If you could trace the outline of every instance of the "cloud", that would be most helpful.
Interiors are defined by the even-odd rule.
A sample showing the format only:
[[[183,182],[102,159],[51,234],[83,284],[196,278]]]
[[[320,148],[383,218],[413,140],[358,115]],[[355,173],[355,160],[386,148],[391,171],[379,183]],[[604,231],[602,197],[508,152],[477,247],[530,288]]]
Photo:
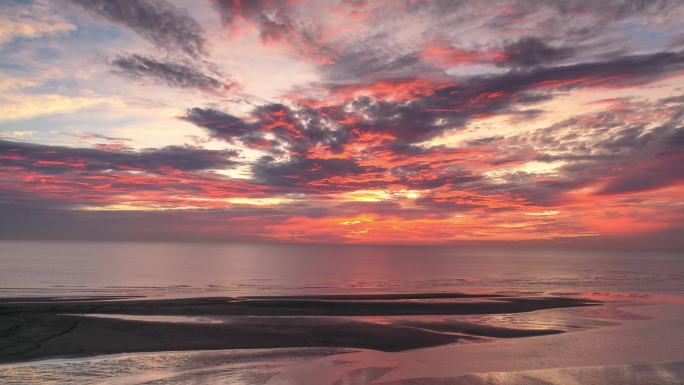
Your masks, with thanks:
[[[169,86],[183,88],[195,88],[206,92],[223,93],[232,90],[237,84],[231,80],[227,81],[216,79],[218,78],[206,74],[188,62],[177,62],[162,60],[135,54],[126,56],[119,56],[111,61],[111,65],[115,72],[135,79],[139,79],[145,81],[152,81],[165,84]]]
[[[17,167],[28,170],[55,174],[73,172],[87,172],[112,170],[127,171],[160,172],[171,170],[192,171],[212,169],[222,169],[233,166],[237,163],[233,159],[237,154],[233,151],[208,150],[196,147],[184,146],[172,146],[159,149],[147,149],[140,151],[106,151],[89,148],[77,148],[57,146],[51,146],[0,140],[0,167]]]
[[[161,148],[140,150],[83,148],[22,143],[0,140],[0,202],[12,205],[28,205],[38,207],[65,208],[83,210],[150,210],[216,208],[233,206],[232,198],[264,197],[267,188],[242,180],[231,179],[217,172],[238,166],[237,152],[228,150],[211,150],[188,146],[172,146]]]
[[[608,61],[583,63],[572,65],[541,68],[523,72],[513,71],[498,75],[474,77],[456,85],[449,85],[441,88],[437,87],[429,93],[406,102],[396,102],[377,100],[366,97],[359,98],[351,102],[349,106],[355,113],[365,118],[357,124],[362,130],[388,132],[400,139],[408,141],[419,141],[431,138],[449,128],[465,125],[470,119],[502,112],[514,105],[522,105],[543,100],[550,97],[546,92],[589,87],[613,88],[638,85],[653,81],[675,73],[684,69],[684,52],[665,52],[648,55],[639,55],[619,57]]]
[[[240,118],[211,108],[200,108],[196,107],[188,110],[182,119],[204,128],[208,130],[211,136],[228,140],[241,137],[248,134],[252,131],[253,127],[249,124],[245,122]]]
[[[495,184],[490,182],[488,187],[481,187],[495,193],[513,193],[535,204],[553,206],[570,202],[578,197],[589,200],[602,199],[596,197],[616,198],[655,193],[684,184],[684,173],[674,165],[684,161],[684,104],[676,97],[647,102],[616,101],[618,108],[614,105],[606,105],[606,109],[591,113],[579,114],[545,128],[523,134],[510,136],[501,140],[501,148],[528,148],[534,152],[533,160],[540,162],[559,165],[549,177],[540,178],[536,173],[519,171],[498,176],[505,181]]]
[[[13,21],[4,21],[0,27],[0,44],[8,42],[16,38],[27,38],[32,39],[47,35],[56,35],[69,32],[76,30],[76,26],[65,22],[46,23],[42,23],[38,21]]]
[[[323,191],[343,191],[353,189],[373,187],[383,183],[382,176],[384,169],[373,166],[363,166],[352,159],[311,159],[300,156],[295,156],[285,162],[278,162],[274,158],[266,156],[261,158],[252,168],[254,178],[257,183],[275,187],[294,187],[294,191],[299,190],[310,192]]]
[[[570,181],[563,179],[539,184],[511,181],[510,185],[493,183],[483,176],[487,169],[516,166],[535,160],[547,162],[542,144],[516,150],[506,148],[514,142],[472,142],[471,146],[455,150],[437,147],[426,149],[415,145],[455,128],[464,127],[476,120],[494,115],[535,116],[540,112],[533,109],[526,114],[515,108],[551,99],[556,92],[589,87],[615,87],[636,85],[659,79],[684,69],[684,54],[675,52],[618,57],[609,61],[584,63],[562,66],[540,67],[522,71],[514,70],[494,76],[476,76],[457,84],[449,83],[393,82],[381,81],[357,86],[361,95],[351,86],[330,85],[329,91],[336,96],[335,103],[321,106],[266,104],[257,108],[243,118],[211,108],[195,108],[188,110],[184,119],[206,129],[211,136],[267,152],[250,167],[255,181],[260,184],[279,188],[283,191],[316,193],[385,187],[389,185],[405,188],[426,189],[443,186],[481,188],[484,194],[517,194],[544,206],[552,202],[562,193],[586,184],[589,177],[578,176]],[[448,197],[437,199],[426,197],[420,203],[428,205],[448,205],[471,207],[471,203],[457,202]],[[592,148],[620,145],[617,137],[612,137],[613,143],[594,143]],[[549,141],[548,137],[540,137],[539,141]]]
[[[220,14],[223,24],[233,30],[240,28],[239,23],[243,22],[254,26],[258,29],[261,41],[266,44],[279,44],[290,48],[297,54],[319,63],[330,63],[336,54],[336,49],[331,43],[325,41],[325,32],[315,19],[308,19],[305,23],[290,5],[290,1],[284,0],[268,1],[258,0],[246,2],[237,2],[229,0],[218,0],[213,3]]]
[[[573,53],[573,49],[566,47],[553,47],[548,45],[539,38],[531,37],[525,37],[516,42],[505,46],[502,53],[501,65],[516,67],[530,67],[542,65],[547,65],[571,57]]]
[[[71,113],[82,109],[99,106],[120,106],[124,104],[116,98],[70,96],[58,94],[12,94],[8,93],[0,96],[1,105],[0,106],[0,121],[28,119],[33,117],[46,115]]]
[[[95,14],[100,15],[111,22],[131,28],[141,36],[163,49],[181,51],[192,57],[206,54],[206,42],[201,26],[184,11],[165,0],[69,0],[72,2]]]
[[[212,137],[219,138],[230,142],[240,141],[249,147],[257,148],[279,154],[285,151],[294,154],[303,154],[315,145],[337,145],[345,141],[349,134],[346,130],[340,130],[333,126],[335,121],[315,109],[303,108],[295,109],[279,103],[270,103],[258,107],[253,110],[248,118],[242,118],[211,108],[192,108],[181,118],[207,130]]]
[[[288,0],[239,2],[228,0],[218,0],[213,2],[225,26],[236,32],[246,26],[255,27],[264,43],[278,45],[315,64],[326,79],[339,82],[349,82],[355,80],[402,78],[422,74],[438,75],[451,68],[455,73],[468,70],[452,68],[458,66],[489,63],[512,67],[529,67],[564,61],[580,62],[609,53],[628,52],[631,43],[625,21],[652,26],[657,25],[656,30],[676,27],[660,16],[667,13],[674,15],[683,9],[681,2],[666,0],[646,2],[636,0],[597,2],[582,0],[551,2],[541,0],[495,1],[490,4],[471,1],[428,1],[326,2],[323,7],[319,2],[307,0],[293,2]]]
[[[657,14],[671,8],[679,6],[678,2],[674,0],[657,0],[644,2],[639,0],[609,1],[605,2],[597,2],[589,0],[572,0],[560,3],[554,2],[548,2],[541,0],[525,0],[520,3],[532,7],[537,6],[542,4],[556,10],[559,14],[566,15],[580,14],[584,13],[589,14],[593,14],[605,19],[614,20],[618,20],[637,15]]]
[[[121,137],[113,137],[100,134],[91,132],[88,133],[73,135],[83,140],[95,140],[99,139],[100,140],[120,142],[129,142],[133,140],[131,138]]]
[[[83,238],[236,240],[369,243],[558,239],[658,234],[681,229],[684,176],[677,165],[684,162],[684,99],[676,94],[684,72],[684,53],[677,48],[677,25],[684,8],[678,1],[506,0],[491,1],[327,1],[303,0],[211,1],[209,11],[217,11],[223,25],[207,26],[206,39],[233,39],[211,59],[228,60],[214,65],[207,61],[207,43],[201,27],[180,8],[165,1],[72,1],[120,27],[130,28],[165,52],[111,55],[108,63],[117,80],[168,85],[163,95],[134,95],[132,102],[144,121],[124,138],[105,136],[85,124],[83,114],[54,122],[59,139],[90,148],[9,142],[15,140],[48,141],[53,133],[20,119],[48,113],[70,113],[80,109],[130,98],[110,94],[127,88],[111,87],[111,73],[94,72],[86,67],[66,80],[54,79],[66,70],[21,73],[21,79],[0,82],[7,92],[0,110],[5,141],[0,141],[0,204],[11,208],[12,218],[0,220],[0,226],[11,230],[13,220],[30,229],[22,213],[38,220],[36,237],[68,237],[52,223],[83,228]],[[160,125],[158,105],[207,132],[190,140],[201,146],[223,146],[238,150],[215,150],[190,145],[140,149],[137,140],[156,140],[144,131]],[[77,53],[97,52],[101,37],[72,34],[65,47],[49,47],[54,41],[22,42],[19,57],[44,58],[83,42]],[[278,97],[263,101],[235,92],[238,83],[216,71],[220,64],[244,74],[244,89]],[[111,127],[130,126],[128,115],[97,117]],[[212,104],[194,104],[196,89],[213,94]],[[72,88],[72,96],[39,93]],[[145,233],[137,236],[132,229],[145,227]]]
[[[426,76],[433,74],[438,75],[442,72],[430,64],[423,61],[418,53],[389,49],[382,40],[387,37],[381,36],[374,36],[361,42],[357,42],[353,45],[341,51],[329,63],[321,63],[319,70],[328,81],[348,83],[358,80],[365,81],[383,79],[398,79],[421,75]]]
[[[20,6],[10,3],[6,5],[0,5],[0,44],[4,44],[20,38],[25,39],[35,39],[48,36],[53,36],[67,34],[76,30],[76,26],[62,19],[53,13],[42,4],[32,4],[28,6]]]

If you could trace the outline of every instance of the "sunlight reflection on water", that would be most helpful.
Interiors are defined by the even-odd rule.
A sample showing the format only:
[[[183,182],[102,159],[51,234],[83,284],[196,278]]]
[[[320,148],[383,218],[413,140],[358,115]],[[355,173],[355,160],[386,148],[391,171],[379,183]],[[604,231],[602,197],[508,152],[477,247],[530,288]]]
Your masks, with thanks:
[[[26,242],[0,242],[0,296],[122,295],[179,296],[258,295],[304,293],[308,294],[449,291],[499,291],[506,290],[544,292],[562,290],[580,292],[601,290],[605,291],[648,292],[684,294],[684,255],[652,253],[528,250],[491,250],[444,247],[327,246],[299,245],[232,245],[153,243]]]

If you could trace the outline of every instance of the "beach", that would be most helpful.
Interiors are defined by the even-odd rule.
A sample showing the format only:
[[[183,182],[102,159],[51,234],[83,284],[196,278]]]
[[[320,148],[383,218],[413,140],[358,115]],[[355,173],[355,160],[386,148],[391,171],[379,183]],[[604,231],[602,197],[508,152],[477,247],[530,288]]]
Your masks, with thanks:
[[[535,310],[582,306],[598,306],[597,301],[558,297],[537,297],[490,295],[471,295],[459,293],[420,293],[420,294],[313,296],[292,297],[204,298],[152,300],[146,299],[61,300],[44,298],[36,300],[6,299],[0,306],[0,328],[5,331],[0,341],[0,360],[6,361],[65,356],[148,351],[312,347],[365,348],[383,351],[400,351],[489,338],[509,338],[562,333],[554,329],[523,329],[499,327],[471,322],[417,319],[403,319],[389,323],[366,321],[368,317],[475,315],[530,312]],[[214,317],[215,322],[202,322],[202,317]]]
[[[94,384],[153,384],[222,383],[326,385],[353,384],[399,385],[514,384],[648,384],[671,385],[684,383],[684,329],[684,303],[652,297],[604,302],[570,297],[481,296],[441,293],[432,295],[456,301],[445,307],[457,315],[444,315],[443,302],[416,305],[402,296],[347,296],[336,299],[287,298],[249,299],[224,298],[163,300],[134,299],[61,301],[47,298],[20,303],[15,299],[2,302],[2,360],[0,382],[10,384],[39,383],[58,384],[66,378]],[[372,316],[349,315],[348,305],[366,302],[400,302],[391,316],[380,316],[377,309]],[[286,316],[283,311],[298,311],[312,304],[308,301],[322,302],[307,311],[328,315]],[[419,300],[432,300],[430,294],[422,293]],[[235,302],[267,301],[236,306]],[[530,310],[529,300],[542,309]],[[478,310],[485,302],[489,313]],[[370,304],[358,308],[368,312]],[[19,321],[8,328],[8,320]],[[495,311],[498,304],[506,313]],[[228,315],[233,310],[241,315]]]
[[[189,384],[292,385],[442,385],[446,384],[529,385],[575,385],[579,384],[664,385],[683,384],[684,340],[684,267],[678,254],[602,253],[523,251],[476,252],[456,250],[359,247],[331,248],[288,246],[227,248],[217,245],[111,244],[95,253],[88,243],[1,244],[0,263],[0,384],[184,385]],[[196,263],[198,253],[204,263]]]

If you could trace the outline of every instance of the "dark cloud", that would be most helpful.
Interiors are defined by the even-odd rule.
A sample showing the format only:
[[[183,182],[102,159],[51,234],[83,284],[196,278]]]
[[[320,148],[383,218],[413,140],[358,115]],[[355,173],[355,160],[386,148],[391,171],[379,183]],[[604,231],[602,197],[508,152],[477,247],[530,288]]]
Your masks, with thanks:
[[[123,137],[113,137],[95,133],[87,133],[82,136],[83,139],[100,139],[108,141],[120,141],[129,142],[133,140],[131,138]]]
[[[499,75],[472,78],[458,85],[435,89],[433,93],[405,102],[380,101],[365,97],[354,100],[350,105],[354,112],[366,118],[358,126],[367,131],[380,131],[389,132],[406,141],[418,141],[428,139],[448,128],[463,126],[472,118],[485,116],[505,111],[515,104],[535,103],[550,97],[549,91],[566,90],[575,88],[596,86],[613,87],[640,84],[658,79],[680,70],[684,69],[684,52],[666,52],[656,54],[619,57],[613,60],[537,69],[524,72],[514,71]]]
[[[381,168],[361,165],[353,159],[311,159],[299,156],[283,162],[267,156],[262,158],[251,168],[256,182],[275,187],[296,187],[313,192],[317,190],[324,191],[344,191],[353,188],[368,188],[377,186],[376,180],[364,181],[362,175],[385,171]]]
[[[69,0],[89,11],[99,15],[114,23],[127,26],[135,31],[144,38],[161,48],[181,51],[193,57],[205,54],[206,50],[206,43],[201,26],[185,11],[178,8],[166,0]]]
[[[491,2],[483,4],[482,10],[491,10],[492,5],[504,6],[508,5],[514,8],[503,14],[525,15],[529,13],[538,11],[542,8],[549,8],[562,15],[594,14],[608,19],[620,19],[646,13],[655,13],[680,5],[678,0],[607,0],[603,1],[583,0],[550,1],[544,0],[496,0]],[[442,15],[455,12],[462,12],[465,7],[472,6],[473,1],[469,0],[405,0],[402,5],[409,11],[421,11],[435,13]]]
[[[525,25],[525,29],[533,36],[542,36],[546,38],[554,38],[575,43],[586,43],[593,40],[600,40],[611,35],[610,28],[616,23],[637,18],[645,19],[651,17],[657,18],[682,6],[682,2],[675,0],[655,0],[651,1],[635,0],[608,0],[604,1],[582,0],[553,1],[539,0],[512,0],[495,2],[501,6],[507,8],[508,12],[499,13],[484,24],[493,30],[505,32],[512,25]],[[489,12],[492,6],[484,5],[478,12]],[[465,17],[476,18],[483,15],[469,14],[465,12]]]
[[[592,166],[597,173],[603,171],[607,182],[596,194],[617,194],[634,193],[656,189],[678,184],[684,182],[684,168],[677,166],[684,163],[684,105],[677,115],[667,122],[651,130],[646,125],[640,126],[634,126],[626,125],[614,139],[607,140],[596,144],[598,151],[604,149],[615,155],[608,160],[603,160],[603,167]],[[582,175],[581,171],[574,173]]]
[[[207,129],[212,137],[230,140],[240,137],[249,133],[253,128],[240,118],[211,108],[193,108],[188,110],[182,119],[192,123],[200,127]]]
[[[614,177],[595,194],[599,195],[630,194],[649,191],[675,185],[684,182],[684,172],[681,167],[675,165],[684,164],[684,151],[679,153],[667,154],[660,155],[651,161],[641,165],[635,165],[635,168]]]
[[[566,47],[553,47],[548,45],[540,39],[533,37],[526,37],[504,47],[503,54],[505,59],[499,64],[514,67],[531,67],[550,64],[567,58],[571,57],[573,53],[573,49]]]
[[[279,220],[277,213],[259,209],[243,210],[234,208],[229,210],[169,210],[147,211],[134,210],[126,211],[96,211],[78,210],[54,206],[54,202],[42,206],[40,202],[32,201],[30,206],[14,204],[8,205],[0,202],[0,239],[66,240],[113,241],[184,241],[219,242],[252,240],[263,241],[268,238],[259,235],[259,230],[249,226],[247,218],[259,217]],[[183,224],[198,229],[204,226],[214,226],[222,230],[213,232],[185,231],[178,224]],[[243,229],[234,233],[225,229]],[[251,233],[244,231],[249,227]]]
[[[387,42],[389,36],[383,34],[376,36],[372,36],[347,48],[336,55],[334,61],[321,64],[319,68],[322,75],[331,82],[348,82],[356,80],[366,81],[370,80],[404,78],[411,76],[426,76],[431,74],[439,75],[443,72],[422,61],[418,53],[397,49],[390,49]]]
[[[18,167],[28,170],[56,174],[68,172],[82,171],[133,170],[151,172],[163,172],[171,169],[190,171],[227,168],[235,165],[236,152],[211,150],[187,146],[173,146],[157,149],[147,149],[139,151],[106,151],[89,148],[77,148],[23,143],[0,140],[0,167]]]
[[[125,137],[114,137],[100,134],[92,132],[87,132],[83,133],[76,134],[72,133],[62,133],[62,135],[77,138],[81,140],[100,140],[116,142],[129,142],[133,140],[133,139]]]
[[[229,141],[239,140],[245,145],[267,151],[270,155],[264,156],[252,165],[254,180],[259,184],[299,191],[348,190],[350,185],[367,185],[362,181],[351,181],[345,182],[338,178],[352,177],[382,171],[376,167],[362,167],[354,159],[308,159],[308,152],[315,146],[328,146],[333,152],[349,140],[350,133],[347,129],[333,129],[333,123],[320,111],[304,108],[296,110],[284,105],[275,103],[261,106],[252,111],[250,119],[246,121],[229,114],[210,109],[191,109],[184,118],[208,130],[210,135]],[[316,186],[310,182],[318,182]]]
[[[681,2],[674,0],[611,0],[603,1],[581,0],[572,0],[560,2],[550,2],[542,0],[524,0],[520,3],[537,6],[542,4],[557,10],[561,15],[595,14],[606,19],[615,20],[620,20],[631,16],[649,14],[656,14],[671,8],[681,5]]]
[[[541,162],[563,162],[552,180],[537,181],[537,174],[523,172],[507,176],[507,182],[480,186],[481,190],[493,193],[509,193],[524,197],[528,201],[540,205],[553,206],[563,201],[565,193],[586,187],[591,187],[595,195],[611,195],[636,194],[684,183],[684,172],[677,165],[684,162],[684,105],[676,98],[669,98],[652,103],[633,103],[618,109],[578,115],[534,132],[502,139],[502,147],[528,148],[536,154],[534,159]],[[665,121],[657,121],[666,117]]]
[[[533,83],[559,81],[567,80],[571,82],[578,79],[589,78],[590,82],[574,82],[578,86],[592,85],[615,86],[637,84],[654,80],[662,76],[667,75],[684,68],[684,52],[662,52],[653,54],[624,56],[605,61],[555,67],[536,71],[527,76],[523,76],[517,80],[527,81]]]
[[[184,63],[165,61],[149,57],[134,54],[127,56],[120,56],[111,61],[111,65],[115,72],[137,79],[146,80],[150,80],[175,87],[186,88],[194,88],[209,92],[225,92],[230,90],[235,87],[235,83],[231,81],[227,82],[205,74],[190,63]]]
[[[475,77],[456,85],[438,86],[426,93],[406,100],[379,100],[365,95],[340,104],[315,108],[270,103],[257,108],[244,118],[208,108],[189,109],[184,119],[208,130],[213,137],[233,141],[271,152],[252,165],[255,181],[260,184],[299,191],[336,191],[387,186],[389,179],[408,188],[425,189],[447,185],[461,186],[474,183],[493,194],[502,192],[524,196],[541,204],[548,204],[561,192],[587,183],[594,176],[574,174],[568,168],[564,172],[574,175],[573,182],[557,181],[552,184],[525,187],[523,181],[511,181],[511,185],[489,185],[482,176],[456,168],[452,165],[459,155],[440,148],[427,149],[416,146],[418,142],[424,141],[455,127],[465,127],[472,119],[504,113],[515,118],[533,118],[539,114],[538,110],[518,110],[514,107],[546,100],[556,92],[581,87],[639,84],[657,79],[684,68],[684,54],[672,52],[649,55],[619,57],[615,60],[509,72],[500,75]],[[495,167],[532,160],[534,154],[541,162],[547,154],[535,152],[539,148],[550,148],[554,136],[542,131],[537,137],[524,139],[528,144],[535,143],[524,152],[526,144],[513,138],[506,146],[518,145],[522,150],[505,150],[489,157],[486,164]],[[625,127],[621,132],[600,143],[573,143],[570,137],[565,139],[564,148],[573,150],[572,157],[582,156],[583,149],[610,148],[619,149],[645,139],[643,130]],[[381,156],[395,165],[367,167],[343,154],[346,145],[354,142],[365,133],[390,136],[372,148],[368,148],[363,155],[369,157]],[[325,148],[333,156],[320,158],[309,154],[315,148]],[[604,120],[603,129],[620,122]],[[489,145],[493,139],[471,145]],[[407,165],[403,159],[414,159],[414,165]]]
[[[279,152],[283,149],[294,154],[304,154],[310,148],[317,145],[326,145],[335,146],[343,143],[349,135],[348,130],[336,130],[332,128],[333,122],[320,111],[313,109],[301,108],[296,110],[279,103],[272,103],[257,107],[252,112],[248,120],[211,108],[192,108],[181,118],[207,130],[212,137],[218,138],[229,141],[239,140],[251,147],[255,147],[273,152]],[[267,134],[274,139],[266,139]]]
[[[243,210],[172,210],[150,211],[85,211],[0,204],[0,239],[13,240],[73,240],[96,241],[134,241],[239,242],[252,241],[261,243],[275,242],[266,226],[283,223],[293,212],[257,209]],[[491,240],[469,241],[456,241],[444,246],[431,246],[430,253],[447,253],[454,250],[454,244],[463,247],[499,247],[508,249],[521,247],[549,249],[558,248],[565,250],[574,248],[597,250],[605,249],[634,251],[639,250],[651,252],[655,250],[671,251],[684,249],[684,228],[680,225],[657,232],[611,236],[577,237],[524,241],[497,241]],[[349,204],[349,212],[377,212],[387,215],[406,214],[402,218],[425,218],[434,212],[405,210],[394,205],[386,208],[366,204]],[[305,248],[298,247],[289,251],[301,255],[304,251],[314,257],[330,251],[330,244],[323,248],[310,245]],[[340,246],[346,252],[377,253],[377,245],[368,246],[344,244]],[[419,253],[426,251],[424,245],[418,250],[401,245],[392,252]],[[332,237],[316,238],[320,243],[346,243],[345,239]],[[271,245],[274,253],[283,252],[284,244]],[[187,231],[176,224],[184,224],[193,229],[214,229],[202,231]],[[444,211],[452,216],[454,212]]]
[[[551,99],[555,92],[577,88],[598,86],[611,87],[640,84],[655,80],[684,69],[684,54],[680,52],[666,52],[656,54],[618,57],[610,61],[583,63],[565,66],[541,67],[525,71],[512,71],[497,75],[473,77],[455,85],[436,83],[430,90],[406,100],[389,100],[363,96],[336,106],[329,106],[316,112],[330,117],[339,122],[354,121],[348,124],[343,123],[342,128],[347,131],[353,128],[363,131],[389,133],[401,141],[411,143],[429,139],[455,127],[463,127],[473,119],[496,114],[508,114],[513,119],[532,119],[542,112],[534,109],[520,110],[512,107],[537,103]],[[359,89],[369,87],[363,83]]]

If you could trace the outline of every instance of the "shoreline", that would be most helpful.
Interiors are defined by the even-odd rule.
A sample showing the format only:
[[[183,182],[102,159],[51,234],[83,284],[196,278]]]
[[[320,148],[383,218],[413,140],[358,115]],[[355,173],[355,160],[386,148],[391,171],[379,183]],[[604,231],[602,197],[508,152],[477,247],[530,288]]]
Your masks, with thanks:
[[[57,300],[13,302],[0,300],[0,364],[43,358],[136,352],[157,352],[175,350],[238,349],[313,347],[326,348],[360,348],[391,352],[405,351],[462,342],[483,341],[495,338],[514,338],[564,333],[555,329],[521,329],[450,320],[437,322],[420,320],[409,322],[380,323],[351,317],[380,316],[440,316],[521,313],[540,310],[600,305],[598,301],[564,297],[535,297],[453,293],[422,293],[416,294],[313,296],[203,298],[152,300],[139,299],[113,300]],[[219,323],[165,322],[82,316],[85,314],[156,316],[217,316],[230,318],[230,322]]]

